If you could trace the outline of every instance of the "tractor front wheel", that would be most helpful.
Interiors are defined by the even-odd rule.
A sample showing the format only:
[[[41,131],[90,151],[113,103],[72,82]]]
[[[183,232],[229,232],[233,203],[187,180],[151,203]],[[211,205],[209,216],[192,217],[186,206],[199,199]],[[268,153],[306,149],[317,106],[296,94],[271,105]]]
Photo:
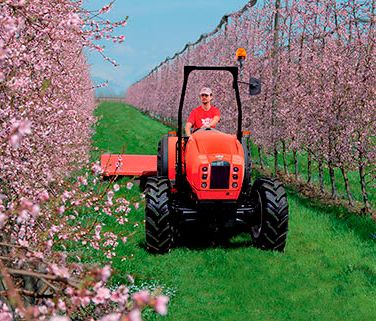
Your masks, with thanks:
[[[145,221],[146,243],[147,250],[150,252],[162,254],[167,252],[171,249],[173,242],[173,234],[170,209],[169,204],[170,188],[168,179],[160,177],[150,177],[146,183],[145,196],[146,203],[145,212]]]
[[[270,250],[283,251],[285,247],[288,229],[288,205],[286,193],[282,183],[276,179],[261,178],[256,180],[252,188],[251,194],[252,202],[256,204],[256,211],[255,218],[251,227],[251,235],[255,246],[263,249]]]

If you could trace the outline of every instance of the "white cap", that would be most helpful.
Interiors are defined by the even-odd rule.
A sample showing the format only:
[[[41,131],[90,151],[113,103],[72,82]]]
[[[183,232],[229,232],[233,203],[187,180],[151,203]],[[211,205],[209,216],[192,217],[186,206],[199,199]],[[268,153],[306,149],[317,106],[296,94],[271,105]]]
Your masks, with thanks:
[[[203,94],[212,95],[212,90],[208,87],[203,87],[200,91],[200,95]]]

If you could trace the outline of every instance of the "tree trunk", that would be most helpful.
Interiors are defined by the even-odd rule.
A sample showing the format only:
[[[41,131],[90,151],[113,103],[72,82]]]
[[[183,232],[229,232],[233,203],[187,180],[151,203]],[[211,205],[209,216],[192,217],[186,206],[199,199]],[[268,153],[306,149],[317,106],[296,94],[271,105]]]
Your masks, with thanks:
[[[298,178],[298,174],[299,174],[298,170],[298,166],[297,151],[298,150],[294,149],[293,152],[294,169],[294,173],[296,181]]]
[[[275,176],[277,176],[278,172],[278,152],[276,144],[274,144],[274,171]]]
[[[283,154],[283,160],[284,174],[288,174],[287,164],[286,153],[286,144],[284,140],[282,140]]]
[[[322,162],[321,156],[318,161],[319,180],[320,192],[323,193],[324,193],[324,188],[323,171],[323,160]]]
[[[259,162],[262,170],[264,170],[264,165],[262,155],[262,149],[260,145],[258,145],[258,148]]]
[[[273,143],[274,147],[273,151],[274,155],[274,172],[276,176],[278,173],[278,157],[277,142],[278,138],[275,135],[275,130],[278,126],[276,116],[276,111],[278,103],[277,102],[277,98],[279,71],[279,54],[278,56],[279,48],[279,36],[280,30],[279,26],[280,12],[279,13],[280,8],[280,4],[281,0],[275,0],[275,13],[274,17],[273,26],[274,31],[273,38],[272,60],[273,64],[272,70],[273,78],[272,104],[271,112],[272,112],[271,118],[272,116],[271,122],[273,130]]]
[[[345,187],[347,195],[347,196],[349,203],[350,206],[354,206],[353,198],[351,192],[348,178],[347,173],[342,165],[341,168],[342,175],[344,179]]]
[[[312,155],[310,151],[308,151],[308,155],[307,168],[307,176],[308,174],[307,180],[307,184],[310,184],[311,183],[312,173],[312,168],[311,170],[312,164]]]
[[[361,189],[363,200],[364,205],[363,212],[366,213],[370,213],[370,207],[367,190],[366,189],[366,182],[365,178],[366,174],[365,173],[364,164],[362,160],[362,154],[360,154],[359,159],[359,171],[360,179]]]
[[[335,181],[334,169],[331,161],[330,160],[328,164],[329,168],[329,172],[331,184],[331,196],[333,199],[337,199],[338,196],[336,188]]]

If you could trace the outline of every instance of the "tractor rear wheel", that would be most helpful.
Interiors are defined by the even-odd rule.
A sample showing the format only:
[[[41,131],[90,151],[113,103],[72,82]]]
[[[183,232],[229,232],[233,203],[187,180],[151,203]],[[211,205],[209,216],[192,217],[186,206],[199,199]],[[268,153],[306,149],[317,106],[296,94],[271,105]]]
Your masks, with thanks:
[[[257,208],[256,217],[251,228],[251,236],[256,247],[269,250],[283,251],[285,247],[288,229],[288,205],[286,193],[282,183],[276,179],[261,178],[256,180],[252,188],[251,194],[252,202],[257,203]]]
[[[169,180],[162,177],[152,177],[147,180],[145,194],[146,203],[145,212],[145,221],[146,243],[147,251],[155,253],[159,253],[159,254],[168,252],[171,248],[173,244],[173,234],[169,201],[170,193]]]

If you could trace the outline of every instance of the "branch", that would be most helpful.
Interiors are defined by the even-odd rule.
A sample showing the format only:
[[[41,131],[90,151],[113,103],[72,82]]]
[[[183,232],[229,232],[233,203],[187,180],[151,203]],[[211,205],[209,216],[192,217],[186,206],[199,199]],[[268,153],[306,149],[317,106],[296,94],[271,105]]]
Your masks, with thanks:
[[[14,269],[8,268],[8,272],[13,275],[19,275],[30,276],[38,278],[42,280],[49,280],[66,284],[76,288],[80,288],[79,287],[77,283],[66,278],[54,275],[38,273],[37,272]]]
[[[2,260],[0,260],[0,272],[3,278],[5,285],[8,290],[6,291],[8,294],[9,298],[12,298],[12,300],[24,315],[26,321],[32,321],[30,314],[26,309],[24,305],[23,301],[15,287],[11,277],[9,274],[9,272],[2,262]]]
[[[51,294],[39,294],[32,291],[25,290],[21,289],[16,289],[16,292],[19,294],[26,296],[37,298],[53,298],[53,295]],[[2,296],[4,297],[9,295],[8,291],[0,291],[0,297]]]

